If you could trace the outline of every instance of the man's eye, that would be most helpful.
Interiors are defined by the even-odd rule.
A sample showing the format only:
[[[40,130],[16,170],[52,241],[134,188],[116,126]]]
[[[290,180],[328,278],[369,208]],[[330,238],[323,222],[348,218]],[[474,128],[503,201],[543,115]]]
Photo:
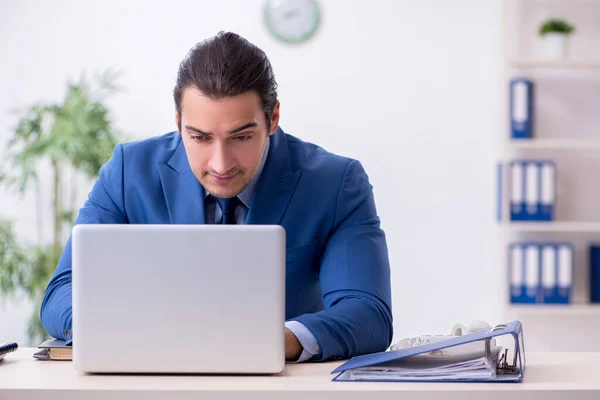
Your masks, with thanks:
[[[191,138],[193,141],[200,142],[205,142],[209,140],[209,137],[203,136],[193,135],[195,136],[191,136]]]
[[[252,136],[250,135],[247,135],[243,136],[236,136],[235,139],[242,141],[246,141],[252,138]]]

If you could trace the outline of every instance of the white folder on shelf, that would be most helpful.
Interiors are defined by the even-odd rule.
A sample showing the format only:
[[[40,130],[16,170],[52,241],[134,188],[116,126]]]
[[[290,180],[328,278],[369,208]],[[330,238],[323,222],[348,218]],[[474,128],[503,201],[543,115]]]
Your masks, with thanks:
[[[540,194],[540,175],[539,164],[534,161],[527,161],[525,164],[525,204],[526,202],[525,211],[526,215],[525,219],[530,220],[539,220]]]
[[[571,301],[571,297],[573,284],[573,273],[574,255],[573,246],[569,244],[561,244],[558,248],[558,278],[557,297],[556,301],[560,303],[568,303]]]
[[[525,244],[525,292],[523,302],[528,303],[536,303],[539,301],[540,267],[540,247],[536,244]]]
[[[510,165],[511,176],[510,189],[510,212],[511,220],[520,221],[525,219],[525,207],[524,180],[524,173],[523,164],[519,161],[513,161]]]

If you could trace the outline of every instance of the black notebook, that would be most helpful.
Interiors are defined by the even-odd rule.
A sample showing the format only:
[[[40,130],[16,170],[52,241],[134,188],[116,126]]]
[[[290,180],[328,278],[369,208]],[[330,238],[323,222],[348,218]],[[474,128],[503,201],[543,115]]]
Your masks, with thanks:
[[[0,360],[2,360],[6,354],[15,351],[18,347],[17,343],[3,343],[5,344],[0,344]]]

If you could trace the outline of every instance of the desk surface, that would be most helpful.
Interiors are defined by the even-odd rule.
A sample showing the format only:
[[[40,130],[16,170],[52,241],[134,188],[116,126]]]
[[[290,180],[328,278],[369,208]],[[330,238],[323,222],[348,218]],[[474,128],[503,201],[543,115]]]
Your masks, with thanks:
[[[67,400],[84,398],[88,399],[156,399],[161,398],[176,399],[275,399],[279,400],[298,399],[308,400],[323,399],[383,399],[442,399],[446,400],[493,399],[511,400],[520,399],[600,399],[600,353],[535,353],[527,355],[528,364],[524,383],[378,383],[332,382],[331,372],[340,362],[288,364],[284,372],[278,375],[272,376],[124,375],[88,375],[77,372],[69,361],[39,361],[32,358],[35,349],[23,348],[7,355],[0,363],[0,399],[22,399]]]

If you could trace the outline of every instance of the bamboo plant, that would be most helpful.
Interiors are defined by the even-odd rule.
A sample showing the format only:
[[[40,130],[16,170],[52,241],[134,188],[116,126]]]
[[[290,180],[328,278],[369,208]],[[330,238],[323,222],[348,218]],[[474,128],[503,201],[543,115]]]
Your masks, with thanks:
[[[119,89],[116,84],[118,76],[110,70],[88,81],[84,75],[77,81],[68,81],[64,99],[59,103],[37,103],[17,112],[18,120],[7,146],[7,152],[0,167],[0,186],[22,195],[34,190],[36,201],[37,240],[16,237],[14,221],[8,220],[0,209],[0,227],[0,297],[6,299],[25,294],[35,307],[28,326],[29,340],[33,342],[48,338],[39,318],[39,310],[46,286],[54,271],[65,244],[65,238],[72,227],[76,213],[77,184],[73,182],[77,176],[84,176],[90,179],[96,178],[100,168],[110,157],[120,135],[113,125],[106,100]],[[49,208],[42,205],[49,200],[52,224],[50,240],[43,240],[43,212]],[[49,178],[51,185],[50,199],[40,191],[40,180]],[[71,193],[65,193],[68,181]]]

